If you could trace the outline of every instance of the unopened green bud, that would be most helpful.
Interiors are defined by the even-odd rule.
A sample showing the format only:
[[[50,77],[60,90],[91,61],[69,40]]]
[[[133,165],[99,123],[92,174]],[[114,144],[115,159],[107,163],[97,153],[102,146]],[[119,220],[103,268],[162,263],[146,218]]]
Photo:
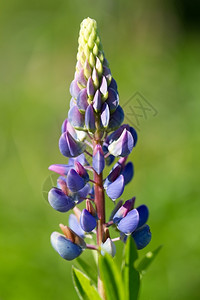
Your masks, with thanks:
[[[96,57],[98,54],[98,50],[99,52],[97,44],[95,42],[93,49],[93,53]]]
[[[90,50],[87,44],[85,44],[84,51],[85,57],[88,58],[89,58],[90,54]]]
[[[103,67],[101,62],[97,56],[96,58],[96,68],[99,75],[101,76],[103,71]]]
[[[93,38],[91,34],[88,39],[88,45],[91,50],[94,46],[95,44],[95,43]]]
[[[90,52],[89,61],[90,65],[93,69],[95,65],[95,59],[93,54],[91,53]]]
[[[84,65],[85,61],[87,60],[92,68],[95,66],[96,62],[97,54],[99,57],[99,59],[101,63],[103,63],[104,57],[103,52],[100,52],[100,49],[102,49],[101,45],[100,38],[97,31],[97,25],[95,20],[89,18],[85,18],[81,24],[78,42],[79,42],[78,52],[77,59],[80,60],[82,65]],[[101,74],[103,70],[101,65],[99,65],[97,69],[99,74]],[[84,52],[84,56],[83,57],[82,52]],[[89,77],[85,74],[87,78]]]
[[[87,79],[91,76],[91,68],[87,60],[86,59],[84,66],[84,75],[85,75]]]
[[[104,61],[104,56],[103,52],[99,52],[98,56],[100,61],[101,61],[102,65]]]

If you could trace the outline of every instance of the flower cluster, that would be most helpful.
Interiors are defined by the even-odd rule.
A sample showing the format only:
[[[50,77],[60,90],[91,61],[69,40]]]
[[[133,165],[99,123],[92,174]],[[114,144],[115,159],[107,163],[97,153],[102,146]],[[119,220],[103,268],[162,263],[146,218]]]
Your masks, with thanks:
[[[59,225],[63,233],[53,232],[51,236],[51,243],[55,250],[66,260],[71,260],[77,257],[87,248],[96,250],[101,254],[107,252],[114,256],[116,251],[114,241],[119,239],[125,243],[128,235],[132,236],[138,249],[144,248],[151,241],[151,234],[149,228],[146,224],[149,214],[148,209],[144,204],[134,209],[135,198],[123,202],[122,200],[116,201],[123,193],[125,186],[133,179],[134,171],[132,162],[127,162],[129,155],[137,142],[137,134],[134,128],[126,124],[122,124],[124,117],[123,109],[119,104],[119,96],[116,82],[112,76],[106,59],[103,50],[97,30],[97,26],[94,20],[87,18],[81,24],[75,75],[70,87],[71,101],[67,119],[63,122],[59,144],[60,151],[68,160],[68,164],[63,165],[57,164],[52,165],[48,168],[60,175],[57,181],[57,187],[53,187],[48,193],[48,201],[53,208],[60,212],[67,212],[73,209],[74,213],[69,215],[69,226]],[[108,221],[105,220],[105,195],[115,203],[115,207]],[[85,242],[89,233],[97,234],[97,245],[92,245]],[[103,173],[105,166],[110,166],[116,158],[118,158],[107,177],[103,180]],[[112,225],[119,233],[119,238],[111,239],[109,229]],[[81,212],[77,205],[85,200],[85,207]]]

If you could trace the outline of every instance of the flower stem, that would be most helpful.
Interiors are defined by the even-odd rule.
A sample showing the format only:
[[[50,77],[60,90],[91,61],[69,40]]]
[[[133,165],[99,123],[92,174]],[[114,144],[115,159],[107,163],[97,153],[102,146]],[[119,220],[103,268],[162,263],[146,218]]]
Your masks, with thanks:
[[[94,184],[95,196],[95,200],[96,210],[98,218],[97,227],[97,246],[100,247],[103,240],[104,229],[105,219],[105,197],[103,183],[103,175],[102,173],[98,174],[94,171],[94,178],[95,186]],[[105,294],[105,293],[99,270],[98,268],[98,289],[99,293],[102,298],[102,299],[106,299]],[[99,258],[101,254],[101,253],[99,251],[98,256]]]

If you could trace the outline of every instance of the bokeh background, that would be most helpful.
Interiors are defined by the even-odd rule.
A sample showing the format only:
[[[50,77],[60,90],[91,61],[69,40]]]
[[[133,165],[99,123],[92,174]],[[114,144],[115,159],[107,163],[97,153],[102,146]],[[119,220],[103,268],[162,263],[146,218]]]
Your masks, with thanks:
[[[57,230],[60,222],[67,223],[67,215],[60,214],[52,209],[46,201],[46,195],[52,179],[47,168],[51,163],[64,163],[65,159],[59,153],[58,142],[62,120],[66,117],[70,99],[69,86],[74,74],[79,26],[83,18],[89,16],[97,20],[106,56],[109,61],[113,76],[118,82],[121,106],[137,92],[140,92],[158,113],[154,117],[151,111],[139,118],[138,130],[139,140],[131,158],[135,166],[135,176],[133,181],[127,188],[123,198],[127,199],[136,194],[138,204],[146,203],[151,210],[149,222],[152,233],[152,241],[146,249],[140,252],[140,256],[162,244],[163,248],[144,278],[140,296],[140,300],[195,300],[200,298],[200,195],[199,191],[200,103],[200,9],[198,1],[178,0],[125,1],[121,0],[83,1],[77,0],[37,1],[12,0],[0,2],[0,166],[1,174],[0,199],[0,300],[78,299],[72,284],[71,273],[71,263],[61,259],[50,245],[49,238],[52,231]],[[131,103],[123,108],[128,114],[130,105],[135,105]],[[90,259],[91,253],[85,253],[85,257]],[[132,122],[136,121],[132,115]]]

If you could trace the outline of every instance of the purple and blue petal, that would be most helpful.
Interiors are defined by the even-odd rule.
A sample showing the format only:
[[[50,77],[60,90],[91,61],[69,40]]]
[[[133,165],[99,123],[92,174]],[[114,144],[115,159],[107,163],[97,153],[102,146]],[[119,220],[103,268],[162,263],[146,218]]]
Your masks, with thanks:
[[[128,162],[125,166],[122,172],[123,177],[124,175],[125,185],[129,183],[132,179],[134,174],[134,168],[132,162]]]
[[[95,115],[94,110],[92,104],[90,104],[87,108],[85,114],[85,125],[88,131],[91,132],[95,132],[96,128],[95,123]]]
[[[101,126],[104,126],[102,127],[107,128],[109,123],[110,116],[110,112],[108,104],[105,102],[102,107],[100,118],[101,122]]]
[[[113,257],[115,256],[116,252],[116,247],[112,240],[109,238],[107,238],[105,242],[101,244],[101,254],[104,255],[105,255],[105,252],[109,254]]]
[[[76,105],[71,108],[70,109],[68,113],[68,120],[72,126],[76,129],[81,129],[79,130],[83,129],[85,121],[84,118],[84,114],[81,113],[78,108],[77,105]]]
[[[62,192],[63,191],[57,188],[53,188],[49,191],[48,196],[48,201],[52,207],[56,210],[60,212],[66,212],[73,208],[75,206],[75,202],[69,197]]]
[[[133,148],[134,144],[134,142],[132,134],[126,129],[124,129],[124,130],[119,138],[111,143],[108,147],[109,152],[113,155],[116,156],[120,156],[124,157],[129,155],[131,152]]]
[[[115,130],[123,123],[124,119],[124,112],[121,106],[119,104],[116,109],[110,116],[110,118],[108,126],[109,131],[111,131]]]
[[[86,146],[84,143],[76,141],[71,135],[69,132],[67,132],[62,134],[59,140],[59,147],[61,154],[62,154],[67,157],[74,157],[78,156],[82,153],[83,153],[86,147]]]
[[[142,249],[148,245],[151,240],[151,234],[149,226],[147,224],[142,227],[138,228],[135,232],[132,233],[132,237],[133,237],[137,247],[138,250]]]
[[[94,96],[93,101],[93,107],[95,111],[96,112],[100,112],[101,110],[102,102],[101,98],[101,94],[99,90],[97,90]]]
[[[68,165],[58,164],[54,164],[50,166],[49,167],[48,169],[63,176],[68,174],[69,170],[74,166],[72,165]]]
[[[109,88],[108,91],[108,99],[106,101],[107,105],[108,104],[110,112],[113,113],[117,108],[119,104],[119,96],[115,90],[111,88]]]
[[[149,211],[147,206],[145,205],[139,205],[141,206],[137,207],[137,210],[139,214],[139,221],[138,228],[143,226],[147,221],[149,216]]]
[[[125,217],[121,219],[117,226],[118,230],[122,232],[127,235],[132,234],[130,233],[134,232],[138,225],[139,221],[139,214],[137,210],[135,209],[134,209],[129,212],[128,213]]]
[[[81,112],[85,112],[86,108],[87,110],[88,102],[87,89],[85,88],[86,89],[82,89],[78,95],[77,100],[77,106],[80,111]]]
[[[95,147],[94,151],[93,160],[93,167],[97,174],[100,174],[103,170],[105,166],[105,162],[104,155],[101,145],[97,144]]]
[[[109,197],[113,200],[115,200],[120,197],[123,193],[124,189],[124,179],[123,175],[120,175],[118,178],[107,187],[106,192],[108,196]]]
[[[69,216],[68,223],[69,221],[69,226],[79,237],[84,238],[85,236],[84,232],[80,225],[80,224],[77,219],[77,218],[74,214],[70,214]]]
[[[86,232],[91,232],[94,228],[95,230],[96,224],[97,226],[96,218],[90,214],[90,213],[87,209],[83,209],[81,213],[80,220],[80,224],[82,229]]]
[[[80,190],[85,186],[85,182],[83,178],[73,169],[71,169],[68,173],[66,181],[67,183],[67,187],[71,190],[69,191],[76,192]]]
[[[53,232],[51,235],[51,243],[53,247],[58,253],[61,257],[69,261],[74,259],[78,257],[82,252],[82,248],[78,245],[74,243],[63,235],[57,232]]]

